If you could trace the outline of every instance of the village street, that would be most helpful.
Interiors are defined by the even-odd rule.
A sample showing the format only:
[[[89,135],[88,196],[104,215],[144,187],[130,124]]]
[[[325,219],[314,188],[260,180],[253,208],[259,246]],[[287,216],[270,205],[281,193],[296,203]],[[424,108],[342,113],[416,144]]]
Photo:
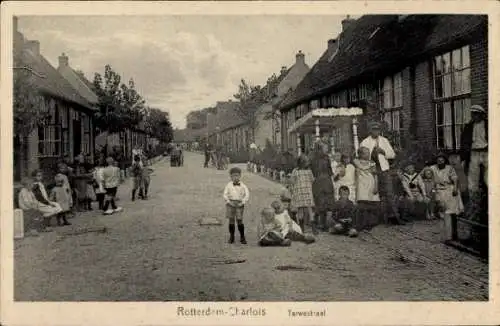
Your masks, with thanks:
[[[167,158],[154,165],[155,170],[149,201],[130,202],[130,179],[119,190],[120,204],[125,211],[111,216],[102,216],[97,210],[79,215],[72,219],[73,226],[59,228],[54,232],[15,241],[15,300],[58,301],[181,301],[185,300],[204,301],[279,301],[404,300],[487,300],[487,264],[435,241],[439,228],[436,223],[391,227],[378,227],[369,234],[361,234],[359,239],[320,234],[317,243],[309,245],[294,243],[289,248],[260,248],[256,245],[258,216],[261,208],[279,196],[281,185],[245,171],[242,178],[251,191],[251,200],[245,212],[248,245],[227,244],[227,222],[224,217],[223,188],[229,179],[228,172],[202,167],[202,155],[186,152],[184,167],[171,167]],[[85,226],[105,226],[108,232],[61,236],[62,231]],[[205,217],[218,217],[224,225],[201,226],[199,220]],[[415,236],[416,232],[423,229],[427,237]]]

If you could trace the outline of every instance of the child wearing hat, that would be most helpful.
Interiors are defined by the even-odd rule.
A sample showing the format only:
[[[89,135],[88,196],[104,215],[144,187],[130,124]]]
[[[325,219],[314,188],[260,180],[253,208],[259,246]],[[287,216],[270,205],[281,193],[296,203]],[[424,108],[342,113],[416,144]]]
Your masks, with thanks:
[[[243,244],[247,244],[245,236],[245,230],[243,220],[244,207],[249,200],[250,193],[246,185],[240,181],[241,177],[241,169],[237,167],[232,167],[229,172],[231,180],[225,187],[223,193],[223,198],[226,204],[226,216],[229,221],[229,233],[230,237],[229,242],[231,245],[235,240],[235,222],[236,222],[240,236],[240,242]]]

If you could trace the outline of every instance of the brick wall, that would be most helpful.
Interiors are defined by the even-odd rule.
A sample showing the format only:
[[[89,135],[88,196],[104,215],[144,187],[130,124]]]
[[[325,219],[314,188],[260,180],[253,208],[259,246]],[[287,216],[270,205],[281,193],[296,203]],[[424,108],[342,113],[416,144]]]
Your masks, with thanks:
[[[433,93],[432,72],[431,66],[429,61],[419,62],[415,67],[414,92],[414,97],[415,113],[414,117],[417,131],[414,139],[426,144],[427,148],[432,151],[436,150],[435,115],[432,100]]]
[[[402,72],[402,82],[403,108],[400,114],[402,119],[404,132],[403,133],[403,142],[402,146],[406,146],[409,142],[415,135],[414,129],[415,121],[413,118],[413,102],[414,98],[413,87],[413,78],[411,68],[407,66]]]
[[[470,45],[471,74],[471,104],[478,104],[486,108],[488,107],[488,43],[487,36],[483,34],[478,40]]]

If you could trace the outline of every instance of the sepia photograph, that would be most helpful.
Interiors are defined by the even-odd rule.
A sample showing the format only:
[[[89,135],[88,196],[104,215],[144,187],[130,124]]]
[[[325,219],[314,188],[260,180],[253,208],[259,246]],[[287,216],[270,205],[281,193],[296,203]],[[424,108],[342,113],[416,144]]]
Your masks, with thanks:
[[[12,40],[11,57],[12,105],[12,126],[12,226],[13,302],[177,302],[174,316],[266,316],[266,306],[238,306],[246,302],[488,302],[490,297],[489,220],[489,134],[488,115],[491,108],[489,72],[491,16],[485,14],[431,13],[353,13],[349,14],[197,14],[59,15],[12,14]],[[310,309],[285,308],[286,317],[326,317],[325,305]],[[212,306],[201,311],[181,303],[233,302],[230,308]]]

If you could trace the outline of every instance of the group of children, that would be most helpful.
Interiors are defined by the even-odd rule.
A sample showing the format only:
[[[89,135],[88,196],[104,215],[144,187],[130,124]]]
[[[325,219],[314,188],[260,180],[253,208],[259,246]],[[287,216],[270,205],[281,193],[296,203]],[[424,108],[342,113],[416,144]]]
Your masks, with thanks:
[[[285,194],[281,194],[280,201],[273,201],[270,206],[263,209],[261,213],[261,219],[258,226],[258,232],[259,236],[258,243],[261,246],[289,246],[292,241],[301,241],[307,243],[311,243],[315,241],[314,237],[310,236],[304,234],[302,229],[290,216],[290,206],[291,198]],[[240,243],[247,244],[243,219],[244,208],[250,197],[249,189],[241,180],[241,169],[237,167],[232,167],[229,172],[231,180],[224,189],[223,196],[226,206],[226,216],[229,222],[229,244],[235,243],[235,237],[236,225],[240,235]]]
[[[344,234],[354,237],[358,235],[358,231],[365,229],[370,229],[381,222],[380,197],[376,163],[370,158],[370,150],[364,146],[358,149],[358,158],[352,159],[349,155],[337,153],[331,154],[331,163],[335,202],[328,217],[327,228],[332,234]],[[448,162],[448,157],[443,154],[439,154],[434,165],[428,164],[422,171],[417,172],[414,162],[406,162],[395,179],[395,183],[401,185],[396,192],[399,200],[399,210],[403,219],[408,220],[425,218],[429,219],[442,218],[444,214],[457,215],[461,214],[465,208],[461,199],[467,195],[467,180],[458,154],[451,155]],[[312,187],[314,179],[310,168],[309,159],[306,155],[302,155],[298,158],[297,165],[289,177],[287,186],[291,193],[293,211],[296,211],[297,222],[303,231],[306,221],[310,221],[313,228],[313,234],[318,234],[315,225],[319,217],[315,216],[313,192]]]
[[[78,156],[73,168],[62,162],[58,164],[58,172],[54,178],[55,184],[48,192],[43,182],[43,173],[39,170],[34,171],[31,176],[23,178],[22,185],[18,198],[19,207],[25,211],[35,211],[40,218],[36,219],[35,231],[50,231],[52,217],[56,217],[58,226],[69,225],[68,218],[77,209],[92,210],[92,202],[94,198],[98,203],[99,210],[105,215],[110,215],[124,210],[116,204],[116,196],[119,186],[122,182],[121,172],[114,159],[110,156],[105,160],[101,158],[95,166],[90,168],[84,164],[82,156]],[[132,200],[136,199],[135,195],[138,190],[140,198],[147,200],[151,169],[147,168],[140,157],[136,156],[131,167],[134,185],[132,192]]]

